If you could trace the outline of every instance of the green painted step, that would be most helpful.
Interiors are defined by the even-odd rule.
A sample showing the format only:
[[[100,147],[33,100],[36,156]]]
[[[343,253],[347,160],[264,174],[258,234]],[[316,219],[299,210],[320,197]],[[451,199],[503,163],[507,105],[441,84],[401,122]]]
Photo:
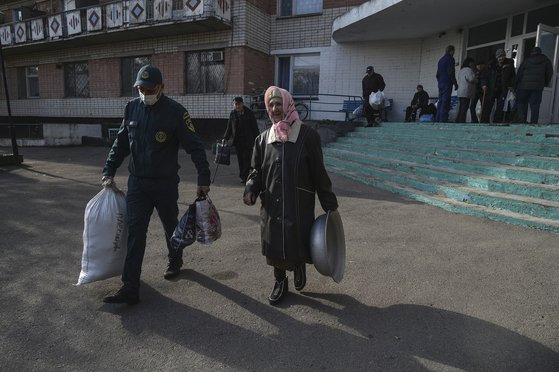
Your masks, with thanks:
[[[358,174],[362,174],[401,185],[432,194],[443,195],[448,198],[472,204],[520,213],[541,218],[559,220],[559,202],[526,197],[509,194],[486,191],[432,179],[430,178],[391,169],[386,169],[363,165],[362,163],[355,162],[326,157],[325,162],[326,164],[351,171]]]
[[[367,165],[407,172],[431,179],[449,182],[486,191],[503,193],[529,197],[553,201],[559,201],[559,188],[555,186],[539,184],[521,181],[502,179],[463,172],[452,169],[432,166],[413,162],[401,161],[395,162],[390,159],[382,158],[357,152],[359,150],[348,148],[344,151],[337,146],[336,148],[328,148],[325,152],[326,157],[330,157],[334,159],[347,160],[359,163],[365,166]]]
[[[559,144],[546,144],[519,142],[491,141],[482,139],[444,138],[437,138],[434,136],[415,136],[404,134],[378,132],[369,132],[349,133],[344,137],[339,138],[340,141],[366,145],[378,140],[386,140],[404,142],[409,142],[417,144],[428,145],[434,146],[439,145],[450,146],[463,149],[477,149],[487,151],[514,152],[518,154],[525,154],[543,156],[559,156]]]
[[[496,178],[509,179],[543,184],[554,185],[559,184],[559,172],[550,170],[535,169],[501,165],[501,166],[495,164],[443,157],[436,155],[426,155],[396,150],[384,149],[374,149],[374,151],[370,149],[361,153],[365,155],[370,155],[387,159],[391,162],[406,161],[452,169],[474,174],[479,174]],[[326,154],[340,147],[347,152],[347,144],[340,141],[328,145],[324,150]],[[356,147],[352,147],[351,151]]]
[[[521,213],[498,210],[483,206],[469,204],[439,195],[435,195],[427,193],[388,181],[376,179],[372,177],[340,167],[328,165],[327,168],[330,172],[336,173],[368,185],[386,190],[395,193],[429,204],[439,207],[452,212],[488,218],[497,221],[559,233],[559,222],[549,219],[536,217]]]
[[[356,131],[363,131],[376,130],[380,128],[384,130],[395,129],[417,130],[434,131],[477,131],[492,132],[515,133],[550,134],[559,134],[559,125],[498,125],[476,124],[437,123],[413,123],[391,122],[383,122],[380,127],[366,128],[357,126]]]

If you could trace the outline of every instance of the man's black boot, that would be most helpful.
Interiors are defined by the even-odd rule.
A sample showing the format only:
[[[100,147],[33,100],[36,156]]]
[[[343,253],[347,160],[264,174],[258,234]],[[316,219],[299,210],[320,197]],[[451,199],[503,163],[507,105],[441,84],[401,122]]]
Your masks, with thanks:
[[[164,278],[168,280],[172,279],[176,277],[180,274],[180,270],[182,266],[183,262],[182,259],[170,259],[168,265],[168,266],[164,275]]]
[[[139,297],[138,293],[121,288],[121,289],[114,294],[115,295],[106,296],[103,300],[104,303],[126,303],[129,305],[136,305],[139,301]]]

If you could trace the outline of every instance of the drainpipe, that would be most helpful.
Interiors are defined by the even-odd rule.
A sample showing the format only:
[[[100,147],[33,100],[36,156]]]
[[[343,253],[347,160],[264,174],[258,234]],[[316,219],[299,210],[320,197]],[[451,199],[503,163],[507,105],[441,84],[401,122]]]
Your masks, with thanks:
[[[1,64],[5,94],[9,121],[10,135],[11,137],[13,156],[16,164],[20,164],[21,162],[18,151],[18,147],[16,139],[15,127],[13,121],[11,110],[6,73],[4,58],[1,43],[0,45],[0,54]]]

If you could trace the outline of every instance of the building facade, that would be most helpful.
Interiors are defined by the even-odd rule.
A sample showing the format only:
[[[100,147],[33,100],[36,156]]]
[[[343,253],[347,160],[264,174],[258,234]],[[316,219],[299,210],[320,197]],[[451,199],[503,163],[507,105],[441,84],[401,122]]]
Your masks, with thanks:
[[[401,120],[417,85],[422,83],[431,96],[437,96],[435,73],[437,63],[447,45],[455,44],[457,64],[467,56],[488,60],[497,48],[503,47],[518,65],[528,50],[538,42],[555,64],[555,76],[550,86],[546,88],[540,122],[559,122],[557,114],[557,37],[554,32],[559,23],[559,2],[542,0],[496,0],[489,3],[475,0],[463,4],[441,0],[427,2],[419,0],[126,0],[52,0],[38,1],[20,0],[1,5],[0,40],[3,50],[12,113],[18,126],[18,136],[24,144],[60,144],[79,143],[82,136],[106,137],[119,125],[124,104],[136,94],[132,88],[136,72],[143,64],[152,63],[163,71],[166,93],[187,107],[202,132],[223,124],[228,115],[233,97],[240,95],[249,98],[273,84],[287,88],[310,109],[309,119],[343,120],[345,115],[341,110],[343,100],[361,96],[361,81],[367,65],[373,65],[386,81],[385,95],[394,101],[389,120]],[[7,122],[4,86],[0,90],[0,116],[3,123]],[[0,127],[0,141],[9,136],[6,125]]]

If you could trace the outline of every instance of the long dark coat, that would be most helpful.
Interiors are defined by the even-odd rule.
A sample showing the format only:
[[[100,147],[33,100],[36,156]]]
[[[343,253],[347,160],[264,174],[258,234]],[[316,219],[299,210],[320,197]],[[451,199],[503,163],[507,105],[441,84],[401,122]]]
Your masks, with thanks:
[[[268,262],[284,262],[283,268],[289,268],[291,264],[312,263],[310,252],[310,231],[314,221],[315,193],[318,194],[319,200],[324,211],[338,209],[337,199],[331,188],[331,182],[324,166],[320,138],[315,130],[297,121],[290,130],[288,142],[283,143],[276,139],[272,127],[257,137],[253,151],[252,170],[246,185],[245,193],[250,192],[259,195],[262,203],[261,210],[261,233],[262,253],[268,258]],[[294,142],[294,135],[297,130],[298,134]]]

